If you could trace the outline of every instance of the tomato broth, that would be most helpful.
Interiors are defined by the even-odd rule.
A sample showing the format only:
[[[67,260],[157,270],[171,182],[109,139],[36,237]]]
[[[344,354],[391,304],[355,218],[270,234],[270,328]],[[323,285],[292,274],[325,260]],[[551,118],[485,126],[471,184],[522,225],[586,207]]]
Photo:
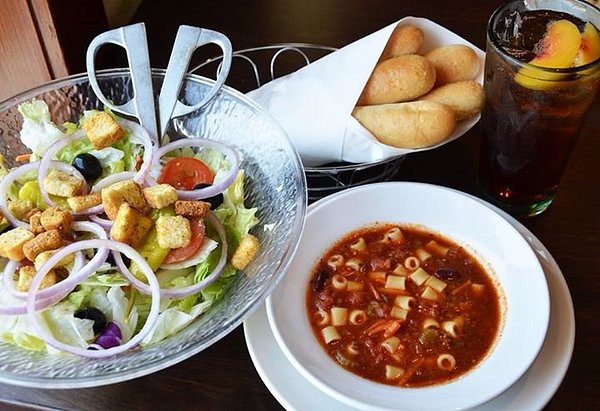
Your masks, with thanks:
[[[502,318],[499,294],[495,282],[480,262],[464,248],[440,234],[430,232],[418,226],[404,226],[389,224],[379,224],[362,228],[347,235],[333,245],[323,256],[314,268],[307,294],[307,311],[315,336],[332,359],[353,373],[376,382],[407,387],[418,387],[448,382],[472,370],[487,356],[498,336]]]

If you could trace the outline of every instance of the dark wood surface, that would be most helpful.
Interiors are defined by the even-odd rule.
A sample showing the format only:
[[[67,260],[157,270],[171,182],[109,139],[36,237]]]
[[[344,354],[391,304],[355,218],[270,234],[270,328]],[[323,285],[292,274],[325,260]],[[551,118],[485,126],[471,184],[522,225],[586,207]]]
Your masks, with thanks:
[[[108,28],[108,23],[104,11],[102,0],[83,0],[74,2],[69,0],[4,0],[0,9],[0,101],[7,99],[25,88],[33,88],[54,79],[85,70],[85,62],[84,53],[87,45],[97,33]]]
[[[189,24],[221,31],[229,36],[235,49],[285,42],[304,42],[343,46],[407,15],[426,17],[452,30],[483,49],[487,18],[498,5],[499,1],[464,0],[445,2],[430,0],[410,1],[356,0],[299,1],[293,0],[220,1],[147,1],[143,2],[134,20],[146,22],[154,67],[165,67],[178,24]],[[600,408],[600,370],[597,352],[600,345],[597,317],[600,313],[599,293],[600,262],[600,166],[598,160],[600,149],[600,105],[597,100],[592,108],[581,137],[569,163],[554,203],[546,213],[524,223],[544,244],[556,259],[568,283],[575,306],[576,322],[576,339],[573,359],[564,381],[545,409],[551,410],[586,410]],[[281,407],[262,382],[254,368],[246,348],[243,331],[241,327],[208,349],[181,363],[151,375],[111,386],[73,390],[44,390],[0,385],[0,408],[40,407],[95,410],[130,409],[275,410]],[[473,193],[480,131],[477,126],[462,138],[439,149],[411,156],[404,161],[395,179],[399,180],[429,182]]]

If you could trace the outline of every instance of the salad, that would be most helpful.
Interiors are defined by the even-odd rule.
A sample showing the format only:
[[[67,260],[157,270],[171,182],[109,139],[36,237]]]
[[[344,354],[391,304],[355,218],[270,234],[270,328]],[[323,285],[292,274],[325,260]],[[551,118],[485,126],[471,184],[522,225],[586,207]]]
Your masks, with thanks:
[[[34,100],[18,106],[24,121],[20,136],[22,142],[32,153],[16,157],[22,165],[9,170],[2,159],[0,166],[0,262],[0,340],[28,349],[55,353],[66,352],[88,357],[102,357],[158,342],[181,330],[209,309],[223,294],[238,272],[253,259],[260,247],[258,239],[248,232],[257,224],[256,209],[244,206],[244,173],[235,150],[219,142],[203,139],[181,139],[155,147],[145,129],[136,123],[116,116],[110,111],[87,110],[78,123],[53,124],[46,102]]]

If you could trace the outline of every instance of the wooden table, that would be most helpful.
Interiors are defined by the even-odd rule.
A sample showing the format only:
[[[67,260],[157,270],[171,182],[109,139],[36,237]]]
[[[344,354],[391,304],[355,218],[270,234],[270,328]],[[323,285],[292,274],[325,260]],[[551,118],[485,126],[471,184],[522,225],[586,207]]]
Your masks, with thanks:
[[[144,1],[133,20],[146,22],[153,62],[156,67],[165,67],[178,24],[189,24],[221,31],[230,37],[235,49],[285,42],[304,42],[343,46],[407,15],[426,17],[448,28],[484,49],[486,21],[499,1],[461,0],[453,3],[428,0],[409,2],[374,0],[331,0],[325,1],[267,0],[245,1],[206,0],[181,2]],[[554,203],[545,214],[524,223],[540,239],[556,259],[568,283],[575,306],[576,320],[576,340],[573,359],[564,381],[545,409],[552,410],[597,409],[600,405],[600,372],[597,352],[600,344],[597,321],[600,290],[600,163],[597,159],[600,152],[600,104],[596,101],[566,171]],[[0,397],[6,406],[101,410],[122,409],[176,409],[231,410],[242,409],[261,410],[282,409],[256,373],[247,351],[242,328],[235,331],[200,354],[160,372],[131,381],[104,387],[63,391],[25,388],[0,385]],[[403,163],[395,179],[433,183],[475,193],[475,178],[480,130],[476,127],[463,137],[439,149],[409,156]]]

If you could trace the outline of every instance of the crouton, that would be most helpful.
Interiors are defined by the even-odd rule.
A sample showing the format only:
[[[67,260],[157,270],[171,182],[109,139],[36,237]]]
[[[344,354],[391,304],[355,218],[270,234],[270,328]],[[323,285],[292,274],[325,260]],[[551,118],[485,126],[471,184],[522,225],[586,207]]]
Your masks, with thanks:
[[[147,206],[147,202],[143,194],[141,186],[133,180],[124,180],[102,189],[101,194],[102,202],[105,212],[110,219],[114,220],[117,214],[120,205],[124,202],[128,203],[139,211],[143,211]]]
[[[211,204],[207,202],[196,200],[179,200],[175,202],[175,214],[190,217],[205,217],[208,213],[210,209]]]
[[[86,195],[76,196],[67,198],[67,202],[69,206],[73,211],[78,212],[85,210],[94,206],[96,206],[102,203],[101,193],[92,193]]]
[[[45,190],[52,195],[63,197],[70,197],[79,195],[84,185],[84,181],[74,176],[59,170],[51,170],[45,178],[43,182]]]
[[[143,215],[138,211],[125,202],[123,202],[119,208],[111,230],[111,235],[113,239],[130,245],[134,247],[138,246],[152,227],[153,223],[152,219]]]
[[[59,231],[55,229],[38,234],[32,239],[26,242],[23,246],[23,252],[25,256],[28,259],[33,262],[38,255],[44,251],[57,249],[63,246],[64,242],[60,235]]]
[[[8,208],[11,214],[16,218],[22,221],[32,209],[33,210],[35,206],[33,202],[28,200],[15,200],[8,202]]]
[[[32,266],[22,266],[19,271],[19,276],[17,285],[17,289],[24,292],[29,290],[33,277],[37,274],[36,269]],[[54,270],[50,270],[44,277],[41,282],[39,288],[40,289],[46,288],[57,283],[57,277]]]
[[[180,248],[188,245],[191,240],[191,230],[189,220],[181,216],[161,216],[156,220],[157,239],[159,246],[165,248]]]
[[[29,241],[35,238],[34,234],[28,230],[22,227],[17,227],[0,235],[0,256],[11,259],[12,260],[19,261],[24,258],[23,247]]]
[[[73,220],[71,214],[67,210],[63,210],[55,207],[51,207],[43,211],[41,215],[40,221],[45,231],[56,229],[63,235],[70,231],[72,224]]]
[[[48,250],[42,252],[35,257],[34,266],[38,271],[44,263],[49,260],[49,258],[58,250]],[[74,253],[67,255],[61,259],[58,263],[54,265],[54,268],[63,267],[73,262],[75,257]]]
[[[125,134],[123,129],[118,122],[113,119],[107,112],[97,112],[88,118],[82,125],[82,127],[93,146],[99,150],[108,147],[112,145],[124,137]]]
[[[231,263],[233,267],[239,270],[243,270],[252,260],[260,249],[260,245],[259,241],[256,237],[251,234],[245,234],[242,238],[238,246],[233,254],[231,259]]]
[[[178,198],[177,190],[169,184],[161,184],[148,187],[143,189],[143,194],[151,208],[157,209],[161,209],[175,202]]]
[[[42,211],[39,211],[39,210],[34,213],[30,215],[29,220],[30,227],[29,229],[32,233],[36,235],[41,233],[45,231],[45,230],[41,223],[41,219]]]

